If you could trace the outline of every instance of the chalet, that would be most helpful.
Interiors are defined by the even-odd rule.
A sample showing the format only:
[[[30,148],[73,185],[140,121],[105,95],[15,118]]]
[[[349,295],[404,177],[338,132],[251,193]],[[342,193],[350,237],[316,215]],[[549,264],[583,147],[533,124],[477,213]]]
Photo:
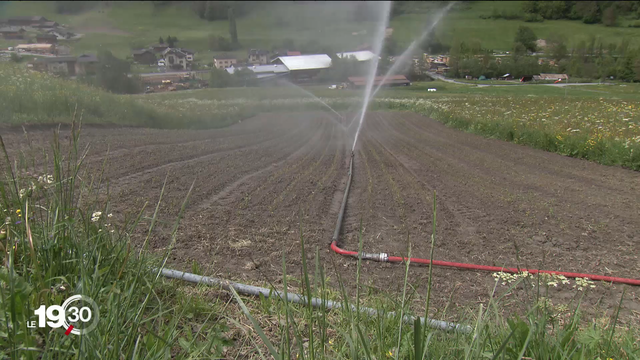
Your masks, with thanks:
[[[269,61],[269,52],[265,50],[253,49],[252,48],[249,52],[248,57],[248,62],[252,64],[258,64],[263,65],[268,63]]]
[[[379,76],[374,78],[373,86],[380,86],[378,85],[387,86],[408,86],[412,83],[403,75],[396,75],[394,76],[388,76],[385,80],[385,76]],[[348,86],[352,88],[360,88],[366,86],[367,82],[367,77],[348,77]]]
[[[74,57],[46,57],[44,58],[40,58],[35,61],[33,65],[35,70],[44,71],[55,74],[61,74],[74,76],[76,72],[75,66],[77,59]]]
[[[286,56],[298,56],[302,55],[300,51],[286,51]]]
[[[94,55],[88,54],[81,54],[77,59],[75,65],[75,73],[78,75],[91,75],[96,73],[97,67],[99,62],[98,58]]]
[[[358,51],[348,52],[338,53],[335,55],[339,58],[343,59],[351,58],[355,58],[357,61],[362,62],[371,60],[377,56],[372,52],[367,50],[363,50],[365,51]]]
[[[58,27],[59,25],[57,22],[53,21],[45,21],[47,22],[39,23],[31,26],[34,28],[43,30],[50,29],[54,29]]]
[[[8,27],[4,27],[0,28],[0,33],[4,39],[11,40],[19,39],[23,39],[24,38],[24,34],[26,31],[24,28],[15,26],[6,26]]]
[[[183,70],[187,70],[191,62],[187,60],[187,54],[178,49],[167,48],[162,54],[167,66],[174,69],[178,69],[182,68]]]
[[[20,44],[15,47],[16,50],[20,52],[28,52],[46,54],[51,54],[55,53],[56,46],[53,44]]]
[[[40,34],[36,35],[36,41],[39,43],[53,44],[57,44],[57,40],[58,40],[57,36],[52,34]]]
[[[77,36],[76,34],[67,30],[63,29],[50,29],[52,30],[47,30],[47,34],[54,35],[59,40],[70,39]]]
[[[15,17],[9,18],[8,17],[7,22],[9,25],[20,26],[32,26],[42,24],[50,21],[41,16],[17,16],[19,17]]]
[[[544,80],[546,81],[551,80],[555,81],[556,80],[561,80],[565,81],[569,79],[569,76],[566,74],[550,74],[542,73],[535,79],[538,80]]]
[[[237,58],[233,56],[224,54],[213,57],[213,62],[214,66],[218,69],[224,69],[233,66],[237,64]]]
[[[182,48],[178,50],[182,51],[185,55],[186,53],[186,59],[191,62],[194,61],[194,57],[195,51],[190,49],[189,49]]]
[[[162,53],[168,49],[169,49],[169,46],[165,44],[153,44],[155,45],[151,45],[150,49],[151,49],[156,53]]]
[[[273,60],[272,59],[272,64],[277,64],[286,66],[290,72],[290,77],[297,82],[302,82],[310,80],[319,74],[320,71],[331,67],[332,61],[328,55],[324,54],[315,54],[313,55],[287,56],[281,56]]]
[[[134,61],[140,64],[142,64],[153,65],[157,63],[157,59],[155,54],[153,50],[147,49],[140,49],[136,50],[133,50],[132,53]]]

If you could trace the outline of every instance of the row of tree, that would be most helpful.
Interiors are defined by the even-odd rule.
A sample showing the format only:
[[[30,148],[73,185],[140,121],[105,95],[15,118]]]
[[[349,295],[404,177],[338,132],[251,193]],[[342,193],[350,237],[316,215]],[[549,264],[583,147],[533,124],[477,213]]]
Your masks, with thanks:
[[[238,87],[256,86],[258,82],[257,78],[254,72],[248,69],[236,69],[234,74],[230,74],[224,69],[213,68],[210,74],[209,87],[215,88]]]
[[[617,43],[606,43],[593,36],[587,41],[582,40],[570,49],[566,43],[566,38],[558,33],[547,38],[544,50],[543,63],[539,64],[539,56],[531,56],[529,51],[541,50],[536,48],[535,35],[528,27],[521,27],[515,36],[513,50],[510,56],[495,57],[493,51],[483,48],[479,42],[466,43],[462,41],[454,41],[450,51],[450,76],[457,77],[468,75],[475,77],[484,76],[489,78],[496,77],[509,73],[516,77],[537,74],[542,72],[565,73],[573,77],[593,79],[599,79],[612,77],[626,81],[640,81],[640,49],[631,47],[628,39],[622,39]],[[549,60],[554,61],[554,65],[550,65]]]
[[[524,13],[534,15],[544,19],[556,20],[560,19],[581,20],[585,23],[591,24],[596,23],[602,23],[608,26],[616,26],[618,14],[632,14],[636,19],[640,19],[640,1],[524,1],[522,9]]]

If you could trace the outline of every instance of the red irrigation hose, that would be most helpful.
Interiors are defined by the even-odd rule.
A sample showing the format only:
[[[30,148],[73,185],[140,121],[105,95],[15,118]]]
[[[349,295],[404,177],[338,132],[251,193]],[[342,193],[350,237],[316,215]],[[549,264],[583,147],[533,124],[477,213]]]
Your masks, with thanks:
[[[447,261],[433,260],[433,265],[473,270],[479,270],[495,272],[516,273],[527,272],[531,274],[545,273],[549,274],[562,275],[568,278],[586,278],[592,280],[626,284],[640,286],[640,279],[636,279],[624,278],[590,274],[566,272],[547,270],[510,268],[462,263],[451,262]],[[331,244],[331,249],[338,254],[348,256],[359,257],[357,252],[345,250],[338,247],[337,244],[348,197],[353,171],[353,160],[354,154],[352,150],[349,168],[348,179],[340,211]],[[362,259],[384,262],[393,262],[398,263],[403,262],[408,259],[411,263],[426,264],[430,264],[431,260],[418,258],[409,258],[393,256],[389,256],[385,253],[363,253],[361,255]]]
[[[433,260],[433,265],[458,268],[460,269],[479,270],[495,272],[518,273],[527,272],[531,274],[543,273],[559,275],[562,275],[568,278],[585,278],[596,281],[601,281],[626,284],[640,286],[640,279],[634,279],[599,275],[558,271],[531,269],[521,269],[492,266],[453,262],[437,260]],[[387,254],[371,254],[363,253],[361,258],[372,260],[387,262],[394,262],[399,263],[409,259],[411,263],[426,264],[430,263],[429,259],[399,257],[395,256],[387,256]],[[349,251],[339,248],[334,240],[331,244],[331,249],[335,252],[342,255],[358,257],[358,253],[353,251]]]

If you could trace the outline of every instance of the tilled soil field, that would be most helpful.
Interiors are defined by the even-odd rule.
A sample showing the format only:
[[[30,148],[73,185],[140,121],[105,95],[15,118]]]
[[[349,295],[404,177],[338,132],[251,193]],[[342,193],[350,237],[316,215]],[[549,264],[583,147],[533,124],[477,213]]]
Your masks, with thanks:
[[[361,233],[365,251],[405,255],[411,242],[411,256],[429,258],[433,195],[437,191],[437,231],[435,259],[477,264],[535,268],[640,278],[640,174],[629,170],[604,166],[457,131],[429,118],[410,113],[369,113],[356,146],[353,181],[340,243],[344,249],[357,250]],[[283,252],[287,258],[288,273],[298,276],[301,270],[301,233],[305,240],[308,259],[312,262],[317,248],[332,283],[336,283],[335,270],[352,290],[355,282],[356,261],[330,252],[329,245],[345,187],[354,129],[345,132],[327,113],[264,114],[221,130],[191,131],[85,127],[80,142],[90,146],[85,163],[98,172],[104,163],[112,209],[117,218],[136,215],[147,202],[145,216],[152,215],[166,177],[166,187],[160,209],[160,222],[152,234],[150,248],[161,252],[169,247],[171,228],[189,188],[193,188],[169,263],[171,267],[191,271],[194,262],[208,274],[251,283],[281,283]],[[469,308],[487,300],[496,283],[490,273],[458,270],[450,268],[434,268],[433,311],[441,311],[448,304],[453,319],[458,306]],[[403,265],[369,262],[363,265],[361,280],[373,292],[398,292],[404,279]],[[581,299],[593,309],[612,310],[619,301],[622,285],[598,283]],[[29,145],[21,129],[2,130],[11,157],[27,151]],[[628,286],[624,304],[625,321],[637,320],[640,315],[640,289]],[[555,304],[567,304],[584,294],[569,286],[552,287],[548,296]],[[32,148],[41,152],[52,139],[50,128],[28,130]],[[427,267],[412,266],[408,279],[422,296],[426,293]],[[506,297],[506,303],[518,307],[526,293],[515,291]],[[144,236],[143,226],[133,240],[139,246]],[[498,283],[498,293],[508,288]]]

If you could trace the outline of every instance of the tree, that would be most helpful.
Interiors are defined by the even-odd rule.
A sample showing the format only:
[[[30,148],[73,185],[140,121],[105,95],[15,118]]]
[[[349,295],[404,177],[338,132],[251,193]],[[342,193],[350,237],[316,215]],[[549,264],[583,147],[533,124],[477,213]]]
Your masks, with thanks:
[[[577,1],[575,5],[575,10],[578,15],[582,18],[583,22],[589,24],[598,23],[601,17],[600,10],[598,6],[596,1]]]
[[[522,10],[526,13],[533,14],[537,14],[538,12],[538,1],[524,1],[522,6]]]
[[[616,26],[617,18],[617,14],[614,6],[612,5],[605,9],[603,13],[602,20],[604,25],[610,27]]]
[[[222,69],[218,69],[214,67],[211,71],[209,85],[209,87],[214,88],[224,88],[228,87],[232,85],[232,78],[230,74],[226,70]]]
[[[215,18],[215,9],[213,3],[210,1],[206,1],[205,5],[204,12],[203,16],[205,20],[210,21],[214,20]]]
[[[233,78],[232,82],[234,86],[240,87],[255,86],[257,85],[257,78],[254,72],[245,68],[243,68],[235,71],[232,77]]]
[[[160,44],[164,44],[164,39],[161,37],[159,37],[159,39],[158,43]]]
[[[531,28],[524,26],[520,26],[516,34],[514,41],[516,43],[521,43],[528,51],[535,52],[537,48],[536,43],[537,37]]]
[[[513,51],[513,55],[517,57],[520,56],[526,55],[526,51],[527,51],[526,47],[520,42],[515,42],[517,43],[514,43]]]
[[[566,58],[568,51],[565,41],[564,37],[556,34],[551,36],[547,41],[547,49],[548,55],[552,58],[557,61],[561,61],[562,59]]]
[[[635,60],[632,54],[629,51],[624,57],[619,59],[617,73],[620,80],[628,81],[632,81],[636,79],[635,66]]]
[[[230,7],[228,11],[229,27],[229,31],[232,44],[238,44],[238,39],[236,23],[235,17],[234,13],[233,8]]]
[[[167,46],[170,48],[174,48],[176,44],[179,40],[175,37],[169,36],[166,38]]]
[[[101,51],[98,55],[98,64],[96,73],[95,84],[113,93],[130,94],[140,92],[141,88],[140,84],[135,77],[129,77],[130,68],[131,64],[126,61],[114,57],[110,51]]]

